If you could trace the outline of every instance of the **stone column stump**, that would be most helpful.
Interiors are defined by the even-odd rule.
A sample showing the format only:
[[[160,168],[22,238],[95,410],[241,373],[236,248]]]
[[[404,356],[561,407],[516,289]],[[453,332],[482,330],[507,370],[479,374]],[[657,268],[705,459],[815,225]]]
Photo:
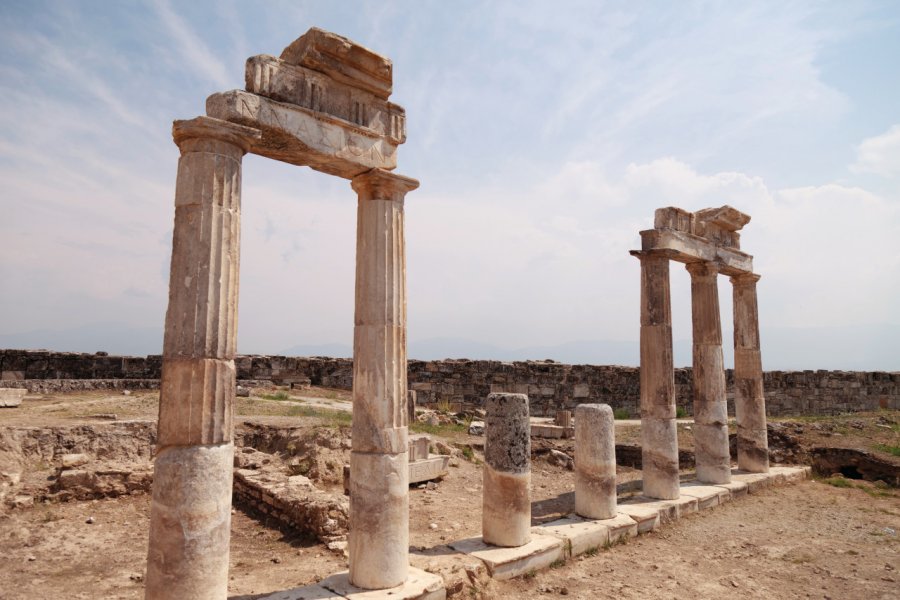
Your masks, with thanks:
[[[485,464],[483,470],[483,520],[482,533],[484,542],[495,546],[516,547],[527,544],[531,539],[531,516],[530,427],[528,397],[524,394],[496,393],[488,395],[485,405]]]
[[[612,408],[605,404],[581,404],[575,408],[575,510],[578,515],[593,519],[607,519],[615,517],[617,510],[616,469],[614,419]]]

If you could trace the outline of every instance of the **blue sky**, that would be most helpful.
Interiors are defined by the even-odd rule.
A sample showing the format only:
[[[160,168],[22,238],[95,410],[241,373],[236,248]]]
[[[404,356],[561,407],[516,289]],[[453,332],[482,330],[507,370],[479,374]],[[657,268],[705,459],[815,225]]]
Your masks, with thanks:
[[[611,340],[625,343],[608,361],[635,364],[638,327],[639,263],[628,255],[658,206],[676,205],[691,210],[728,203],[753,216],[741,239],[763,277],[759,285],[764,364],[767,368],[900,368],[900,9],[896,2],[492,2],[33,2],[0,3],[0,346],[52,346],[62,349],[158,353],[167,295],[177,150],[170,138],[171,120],[201,114],[208,94],[243,87],[244,60],[254,54],[277,54],[312,25],[336,31],[394,60],[394,100],[408,110],[408,142],[400,148],[398,172],[423,182],[407,199],[410,354],[509,355],[524,347],[544,358],[566,344],[588,341],[561,359],[596,362],[589,348]],[[241,352],[269,352],[328,344],[349,346],[352,336],[355,195],[344,180],[250,156],[244,162],[242,267],[239,342]],[[679,265],[672,265],[675,338],[690,338],[689,277]],[[719,279],[726,344],[730,343],[730,283]]]

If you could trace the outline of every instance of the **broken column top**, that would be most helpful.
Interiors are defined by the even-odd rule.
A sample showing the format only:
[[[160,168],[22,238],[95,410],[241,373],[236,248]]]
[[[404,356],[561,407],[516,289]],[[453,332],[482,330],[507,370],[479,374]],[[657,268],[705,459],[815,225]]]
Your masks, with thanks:
[[[302,66],[321,73],[350,86],[363,89],[384,100],[390,96],[392,89],[392,61],[345,37],[314,27],[290,44],[281,54],[280,59],[291,65]]]

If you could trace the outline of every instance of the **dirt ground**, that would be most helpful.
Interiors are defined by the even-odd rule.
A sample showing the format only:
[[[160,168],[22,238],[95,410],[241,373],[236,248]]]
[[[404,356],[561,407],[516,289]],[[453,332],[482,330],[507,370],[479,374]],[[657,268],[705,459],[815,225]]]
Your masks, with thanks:
[[[815,481],[767,491],[680,521],[616,547],[510,582],[490,582],[481,595],[487,598],[535,598],[554,594],[582,598],[851,598],[900,598],[900,493],[862,482],[845,482],[846,488]],[[142,494],[87,502],[37,503],[34,507],[0,511],[0,599],[39,598],[142,598],[150,497]],[[262,594],[312,583],[346,567],[345,556],[328,550],[315,540],[286,533],[236,508],[233,514],[229,595],[233,598],[253,598]],[[468,436],[460,426],[431,429],[434,438],[476,450],[469,461],[461,452],[453,459],[449,476],[432,490],[414,485],[410,491],[410,544],[424,549],[480,534],[481,466],[480,437]],[[138,391],[126,396],[111,392],[88,392],[28,398],[22,411],[0,413],[0,425],[41,426],[97,422],[96,414],[115,413],[119,419],[154,419],[158,393]],[[347,407],[347,392],[317,389],[289,392],[267,389],[254,398],[240,398],[237,408],[239,420],[281,425],[346,428],[346,418],[321,409]],[[544,522],[572,511],[573,473],[546,460],[550,446],[571,454],[571,440],[536,443],[533,470],[534,523]],[[832,438],[869,449],[876,445],[897,445],[897,428],[878,421],[898,422],[897,413],[794,421],[790,424],[815,437],[810,443]],[[621,482],[639,478],[637,470],[620,468]],[[634,437],[636,426],[617,427],[617,437]],[[864,422],[862,429],[847,422]]]

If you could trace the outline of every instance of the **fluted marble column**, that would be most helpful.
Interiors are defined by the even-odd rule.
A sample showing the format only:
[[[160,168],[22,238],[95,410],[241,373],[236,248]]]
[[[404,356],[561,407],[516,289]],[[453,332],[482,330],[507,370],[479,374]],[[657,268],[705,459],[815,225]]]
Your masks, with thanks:
[[[383,589],[403,584],[408,574],[408,453],[407,428],[406,290],[404,223],[404,196],[419,186],[417,181],[378,168],[353,178],[352,187],[358,194],[352,441],[350,480],[349,574],[352,584],[364,589]]]
[[[685,265],[691,277],[693,340],[693,363],[694,423],[693,430],[697,479],[701,482],[713,484],[729,483],[731,479],[731,466],[727,418],[727,406],[725,394],[725,377],[717,281],[718,269],[714,262],[698,262]]]
[[[675,420],[676,412],[674,382],[669,273],[669,258],[663,253],[643,251],[634,253],[641,261],[640,387],[641,411],[643,494],[649,497],[660,499],[677,499],[680,494],[677,432]]]
[[[769,471],[766,414],[761,360],[756,285],[760,275],[749,273],[730,278],[733,285],[733,310],[735,359],[734,377],[735,387],[735,409],[737,425],[738,465],[741,470],[764,473]]]
[[[233,449],[232,440],[239,255],[241,164],[250,140],[261,135],[257,130],[206,117],[174,122],[173,137],[180,150],[175,198],[175,217],[168,306],[165,329],[159,411],[157,454],[155,460],[145,597],[149,599],[223,599],[227,598]]]

